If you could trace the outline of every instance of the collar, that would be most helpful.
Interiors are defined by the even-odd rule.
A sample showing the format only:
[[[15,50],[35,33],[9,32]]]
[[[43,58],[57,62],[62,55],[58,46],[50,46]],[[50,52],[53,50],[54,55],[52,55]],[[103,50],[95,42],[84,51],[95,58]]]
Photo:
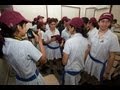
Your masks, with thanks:
[[[108,39],[109,37],[110,29],[108,29],[108,31],[104,33],[104,38]],[[98,36],[99,31],[98,31],[95,36],[99,38],[99,34]]]
[[[79,33],[75,33],[75,34],[70,37],[74,37],[83,36]]]

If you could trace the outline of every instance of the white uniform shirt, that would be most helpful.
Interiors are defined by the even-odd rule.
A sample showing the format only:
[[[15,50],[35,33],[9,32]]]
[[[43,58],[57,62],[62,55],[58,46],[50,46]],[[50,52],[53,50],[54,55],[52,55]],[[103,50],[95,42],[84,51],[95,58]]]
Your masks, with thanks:
[[[98,32],[97,28],[94,28],[88,32],[88,39],[91,40],[91,39],[95,34],[96,33]]]
[[[17,74],[19,76],[23,78],[28,78],[35,74],[35,72],[37,68],[36,67],[36,63],[34,62],[37,62],[40,58],[42,55],[42,54],[39,50],[35,48],[31,42],[26,40],[22,41],[17,40],[15,39],[9,38],[5,38],[5,45],[3,47],[3,52],[6,59],[9,64],[13,67]]]
[[[66,29],[66,28],[62,31],[61,38],[62,36],[65,40],[65,41],[69,39],[70,38],[70,34],[69,33]]]
[[[49,60],[53,60],[55,58],[56,59],[61,58],[61,55],[60,48],[55,49],[51,49],[46,46],[46,52],[48,61]],[[59,31],[57,30],[59,29],[55,29],[55,33],[54,34],[50,31],[52,30],[47,30],[45,33],[45,40],[44,38],[45,41],[50,40],[51,40],[51,36],[56,35],[60,35]],[[52,42],[48,44],[52,47],[58,47],[59,45],[60,44],[55,41]]]
[[[92,56],[96,59],[100,60],[101,62],[105,62],[109,57],[109,52],[120,52],[120,48],[118,40],[118,38],[115,34],[110,31],[112,30],[108,30],[104,35],[102,39],[99,39],[99,36],[97,32],[92,38],[91,41],[91,50],[90,52]],[[92,60],[91,59],[89,56],[90,55],[88,55],[85,66],[86,69],[85,69],[88,73],[97,77],[98,79],[99,81],[100,79],[100,73],[103,65],[95,62]]]
[[[50,29],[49,24],[46,24],[46,31]]]
[[[42,38],[43,39],[45,39],[45,32],[41,30]]]
[[[75,71],[79,71],[84,68],[84,60],[85,52],[88,47],[88,40],[81,35],[80,33],[77,33],[74,35],[69,39],[65,42],[65,44],[63,52],[69,55],[68,61],[66,65],[65,66],[65,70]]]

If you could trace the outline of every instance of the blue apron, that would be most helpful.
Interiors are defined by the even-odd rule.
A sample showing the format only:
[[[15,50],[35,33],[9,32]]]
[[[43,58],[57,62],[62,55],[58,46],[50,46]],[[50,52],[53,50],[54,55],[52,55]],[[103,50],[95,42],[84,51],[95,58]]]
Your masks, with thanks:
[[[100,73],[100,82],[104,81],[103,80],[103,75],[105,70],[105,66],[107,61],[107,59],[104,63],[99,60],[96,59],[92,56],[91,55],[89,52],[90,59],[91,58],[94,62],[99,63],[103,65],[102,69]]]
[[[74,76],[80,73],[80,71],[65,71],[64,69],[62,76],[62,85],[64,85],[65,75],[65,73],[67,73],[73,76]]]
[[[46,46],[51,49],[57,49],[61,46],[53,47],[51,46],[47,44]]]
[[[21,81],[28,82],[33,80],[36,79],[39,74],[39,72],[36,68],[35,74],[28,78],[27,79],[19,77],[20,76],[16,75],[16,79],[20,80]]]

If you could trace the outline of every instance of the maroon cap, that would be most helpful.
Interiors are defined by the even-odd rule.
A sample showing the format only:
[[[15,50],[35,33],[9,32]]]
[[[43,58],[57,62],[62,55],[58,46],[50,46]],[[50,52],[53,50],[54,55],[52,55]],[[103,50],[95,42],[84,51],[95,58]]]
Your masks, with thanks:
[[[91,17],[93,18],[90,18],[89,23],[97,23],[97,21],[95,17]]]
[[[68,22],[70,26],[71,25],[74,26],[76,28],[82,28],[80,27],[84,25],[84,24],[83,20],[79,17],[74,17],[76,18],[71,18],[73,19]]]
[[[62,21],[64,21],[68,22],[70,19],[68,17],[64,16],[62,19]]]
[[[38,14],[37,19],[44,18],[43,16],[39,15]]]
[[[113,14],[112,14],[108,12],[107,12],[105,13],[104,13],[100,16],[99,21],[103,19],[109,19],[111,22],[113,19]]]
[[[19,12],[8,10],[7,10],[3,12],[0,18],[0,22],[5,24],[9,27],[11,27],[21,22],[22,21],[30,22],[30,21],[24,18]]]

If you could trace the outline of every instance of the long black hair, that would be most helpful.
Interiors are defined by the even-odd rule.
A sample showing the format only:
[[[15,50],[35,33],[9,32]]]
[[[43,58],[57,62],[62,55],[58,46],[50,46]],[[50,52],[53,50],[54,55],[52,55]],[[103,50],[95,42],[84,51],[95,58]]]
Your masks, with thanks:
[[[17,29],[17,25],[21,25],[19,26],[23,27],[23,24],[28,22],[22,21],[20,23],[14,26],[9,28],[6,24],[2,23],[0,23],[0,58],[4,57],[3,56],[3,54],[2,50],[3,46],[5,43],[5,38],[4,40],[5,37],[14,38],[14,33],[15,33]]]

